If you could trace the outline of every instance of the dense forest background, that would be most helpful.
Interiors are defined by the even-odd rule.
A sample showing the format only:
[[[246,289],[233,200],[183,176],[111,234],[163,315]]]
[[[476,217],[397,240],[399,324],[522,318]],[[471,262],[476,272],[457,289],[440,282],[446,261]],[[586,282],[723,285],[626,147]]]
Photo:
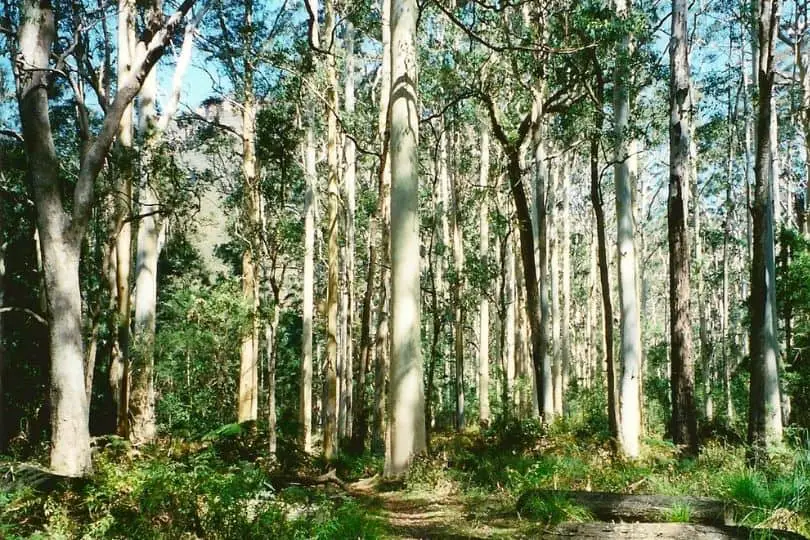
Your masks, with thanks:
[[[449,517],[444,530],[401,526],[391,498],[349,481],[373,477],[388,489],[437,493],[442,506],[466,505],[493,516],[490,494],[542,526],[607,519],[574,492],[712,497],[733,501],[737,525],[810,535],[810,393],[810,54],[807,1],[453,1],[111,1],[20,0],[0,7],[0,295],[0,536],[129,537],[329,537],[518,535],[524,525],[499,531]],[[698,502],[677,498],[663,522],[704,522]],[[569,491],[564,498],[535,490]]]

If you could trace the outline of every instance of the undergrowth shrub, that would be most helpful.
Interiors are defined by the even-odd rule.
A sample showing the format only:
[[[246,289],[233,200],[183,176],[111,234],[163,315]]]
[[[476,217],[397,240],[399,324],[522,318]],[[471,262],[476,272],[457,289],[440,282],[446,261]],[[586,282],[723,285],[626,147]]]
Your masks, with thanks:
[[[160,454],[130,457],[128,453],[114,448],[100,451],[95,457],[94,474],[84,486],[72,489],[61,487],[47,494],[28,490],[0,494],[0,538],[123,538],[152,539],[196,537],[210,539],[257,538],[307,539],[312,538],[378,538],[381,528],[379,520],[349,500],[329,498],[322,490],[301,488],[276,492],[263,462],[226,461],[216,445],[170,458]]]

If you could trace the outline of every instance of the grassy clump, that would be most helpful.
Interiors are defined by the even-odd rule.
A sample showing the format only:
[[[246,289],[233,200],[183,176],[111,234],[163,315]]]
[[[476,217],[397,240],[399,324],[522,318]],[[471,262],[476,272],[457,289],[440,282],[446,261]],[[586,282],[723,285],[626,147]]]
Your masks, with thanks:
[[[689,523],[691,520],[691,507],[687,504],[675,504],[663,513],[663,520],[667,522],[684,523]]]
[[[521,514],[526,517],[538,520],[547,525],[555,525],[564,522],[581,522],[592,521],[594,518],[588,510],[574,503],[566,497],[558,494],[533,494],[522,501],[521,508]]]

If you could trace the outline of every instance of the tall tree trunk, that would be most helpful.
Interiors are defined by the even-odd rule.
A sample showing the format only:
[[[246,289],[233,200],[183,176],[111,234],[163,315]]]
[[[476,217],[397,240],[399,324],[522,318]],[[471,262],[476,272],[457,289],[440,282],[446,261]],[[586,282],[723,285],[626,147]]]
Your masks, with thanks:
[[[151,159],[153,151],[174,115],[179,104],[185,75],[191,60],[196,20],[186,25],[182,44],[174,72],[169,99],[160,118],[157,117],[156,103],[157,87],[157,73],[152,71],[145,79],[140,92],[139,105],[140,130],[144,139],[146,162],[140,183],[139,214],[143,216],[138,223],[135,276],[134,320],[130,361],[131,385],[129,395],[130,437],[135,445],[153,442],[157,434],[154,383],[154,361],[155,321],[157,301],[157,269],[164,231],[164,218],[155,210],[160,208],[158,188],[153,180]],[[156,21],[160,14],[157,2],[152,6],[152,16]],[[143,44],[138,44],[137,51],[142,54]]]
[[[617,443],[620,436],[615,386],[616,380],[614,362],[613,314],[609,278],[609,262],[607,256],[607,243],[603,201],[600,183],[599,162],[599,143],[600,135],[596,134],[591,137],[590,158],[590,194],[596,220],[597,250],[600,283],[603,311],[603,339],[602,346],[605,358],[607,384],[608,418],[611,435]]]
[[[238,415],[238,422],[256,421],[258,417],[258,357],[259,353],[258,324],[259,296],[258,241],[257,237],[260,233],[258,181],[258,171],[256,159],[256,142],[255,123],[256,105],[252,87],[252,68],[245,69],[245,91],[242,116],[242,135],[243,215],[243,224],[247,242],[242,255],[242,295],[249,309],[250,318],[249,329],[242,338],[240,353],[240,363]],[[246,7],[246,24],[251,24],[252,16],[252,0],[248,0]],[[245,63],[249,64],[249,60],[245,58]]]
[[[561,289],[562,301],[561,324],[562,330],[560,346],[561,350],[562,380],[562,407],[564,412],[566,407],[565,398],[565,393],[568,389],[569,375],[571,371],[572,353],[571,310],[571,258],[570,239],[571,233],[570,226],[570,201],[569,197],[570,185],[570,172],[567,163],[562,171],[561,212],[562,232],[560,242],[561,258]]]
[[[689,262],[688,234],[686,222],[687,214],[685,197],[688,186],[690,158],[688,111],[690,104],[690,79],[688,58],[687,27],[688,8],[686,0],[673,0],[670,51],[671,80],[670,85],[670,166],[668,208],[671,364],[672,428],[673,443],[683,445],[686,454],[694,456],[698,454],[697,424],[694,394],[694,369],[691,347]],[[695,204],[696,220],[700,205]]]
[[[751,371],[749,402],[748,442],[751,446],[749,458],[752,463],[759,463],[767,457],[768,448],[782,440],[782,426],[777,359],[779,355],[775,315],[776,309],[773,203],[770,132],[772,111],[771,102],[775,74],[773,54],[775,36],[778,28],[778,0],[761,0],[758,5],[758,24],[759,54],[757,59],[758,75],[757,141],[755,165],[755,191],[752,210],[753,232],[753,254],[751,268],[751,298],[750,302],[751,332],[750,337]]]
[[[41,245],[49,327],[51,426],[51,468],[55,473],[67,476],[82,476],[91,470],[88,418],[89,408],[85,385],[81,316],[81,302],[78,270],[80,243],[83,229],[75,231],[60,198],[57,157],[50,126],[46,76],[51,49],[56,37],[56,23],[51,3],[31,1],[23,2],[19,43],[20,62],[40,70],[23,71],[18,68],[15,73],[20,117],[37,213],[37,226]]]
[[[629,82],[631,78],[629,60],[632,53],[632,37],[627,33],[617,48],[617,67],[614,72],[615,147],[615,163],[614,172],[616,189],[617,242],[619,285],[619,294],[621,306],[621,347],[622,369],[620,389],[620,442],[623,453],[632,458],[638,457],[640,450],[641,420],[640,399],[642,349],[639,306],[637,292],[635,242],[635,226],[632,207],[633,197],[632,193],[633,185],[629,164],[628,141],[630,102]],[[619,17],[628,18],[629,9],[627,0],[617,0],[616,7]]]
[[[457,171],[453,170],[450,174],[452,209],[451,217],[452,221],[452,245],[454,278],[452,292],[454,311],[454,355],[455,377],[456,419],[456,429],[461,432],[465,427],[466,420],[465,415],[464,357],[464,322],[465,312],[462,294],[464,265],[463,238],[462,227],[460,223],[461,213],[459,176]],[[449,170],[449,160],[446,166]]]
[[[381,143],[381,156],[379,184],[378,223],[380,230],[380,284],[375,342],[376,353],[374,403],[374,421],[372,433],[372,450],[381,451],[386,447],[388,417],[387,412],[388,382],[391,349],[389,345],[390,333],[391,251],[390,243],[391,223],[391,170],[389,141],[390,135],[390,99],[392,87],[391,16],[391,0],[382,0],[381,13],[382,47],[381,83],[378,125],[378,133]]]
[[[279,294],[275,294],[273,312],[271,320],[265,323],[266,356],[267,364],[267,413],[268,451],[271,456],[275,455],[277,447],[277,424],[276,401],[276,357],[277,333],[281,310]]]
[[[514,245],[514,233],[506,238],[506,255],[504,263],[506,267],[505,302],[506,315],[504,324],[505,342],[505,384],[508,400],[503,405],[507,411],[512,410],[512,406],[517,404],[517,394],[515,390],[516,368],[516,346],[515,342],[517,301],[516,292],[516,259]]]
[[[131,388],[129,408],[132,420],[129,436],[135,445],[153,442],[157,435],[157,423],[155,405],[154,376],[154,355],[156,324],[158,260],[162,245],[161,238],[164,225],[162,216],[155,211],[160,208],[157,183],[150,160],[158,138],[156,116],[157,74],[154,70],[146,78],[141,89],[139,103],[139,128],[145,140],[147,162],[140,189],[139,213],[143,215],[138,224],[136,258],[133,341],[131,360]]]
[[[507,163],[507,175],[518,222],[521,256],[526,287],[526,310],[529,321],[532,344],[531,353],[536,389],[534,393],[539,404],[550,401],[546,387],[551,375],[545,368],[551,369],[547,358],[548,336],[540,316],[540,288],[537,278],[538,267],[535,266],[533,225],[531,214],[523,182],[520,155],[523,142],[542,116],[538,106],[521,122],[516,139],[512,139],[506,134],[498,120],[495,105],[490,97],[484,95],[494,135],[503,148]],[[543,183],[545,172],[542,168],[544,164],[543,156],[535,155],[535,161]],[[545,238],[541,238],[541,245],[545,245]],[[535,146],[537,152],[542,145]],[[545,416],[545,420],[549,420],[551,416]],[[543,264],[539,268],[542,274]]]
[[[368,419],[369,409],[366,396],[367,377],[371,360],[372,349],[371,328],[371,313],[374,287],[373,283],[376,264],[376,220],[372,217],[369,222],[368,235],[366,283],[366,288],[363,299],[361,318],[360,351],[358,361],[356,384],[354,386],[353,427],[350,447],[353,454],[358,455],[364,453],[368,432]]]
[[[548,275],[548,222],[547,215],[548,207],[546,199],[548,172],[546,161],[545,143],[542,137],[542,126],[539,121],[542,115],[540,99],[535,98],[535,124],[533,132],[535,156],[535,203],[537,227],[537,284],[539,299],[539,326],[536,340],[533,336],[532,346],[535,362],[535,383],[538,387],[537,394],[539,410],[545,422],[550,422],[554,414],[554,383],[552,369],[552,357],[549,350],[549,329],[551,321]],[[534,318],[532,302],[529,295],[533,285],[530,283],[530,275],[526,274],[527,290],[527,305],[530,321]],[[526,249],[521,241],[521,250]],[[525,271],[526,260],[524,257],[523,262]],[[531,281],[535,281],[533,275]]]
[[[328,216],[327,229],[328,240],[327,257],[327,283],[326,306],[327,315],[326,395],[326,420],[323,440],[324,456],[329,460],[337,454],[338,391],[337,366],[338,360],[338,300],[339,278],[338,223],[339,203],[337,129],[337,84],[336,61],[334,54],[329,54],[326,60],[327,85],[326,98],[328,104],[327,119]],[[328,51],[334,51],[336,17],[333,0],[326,0],[325,5],[325,36],[328,36]]]
[[[549,191],[550,199],[547,204],[548,210],[548,220],[552,228],[549,240],[549,257],[551,313],[552,345],[553,401],[553,411],[555,417],[561,417],[563,407],[562,384],[562,363],[560,342],[562,333],[561,320],[560,281],[560,244],[559,240],[560,232],[558,212],[558,197],[561,168],[558,163],[551,175],[552,181]]]
[[[304,250],[303,283],[303,307],[302,354],[301,366],[299,408],[300,437],[299,441],[305,452],[309,453],[312,449],[312,386],[313,364],[313,319],[315,232],[315,192],[317,183],[316,162],[316,154],[313,127],[310,122],[306,129],[305,143],[303,148],[305,167],[305,187],[304,210],[305,227]]]
[[[479,423],[483,426],[488,425],[490,420],[489,387],[489,287],[483,292],[479,304],[479,386],[478,390],[479,406]],[[480,149],[480,162],[479,183],[484,191],[479,212],[479,256],[484,267],[488,269],[490,260],[489,249],[489,170],[490,166],[489,133],[485,123],[481,126]]]
[[[416,26],[418,10],[415,0],[394,0],[391,12],[391,33],[392,49],[398,52],[392,63],[391,82],[391,140],[390,149],[392,180],[391,210],[392,314],[390,393],[391,400],[390,451],[386,456],[385,476],[398,477],[407,471],[414,456],[426,450],[420,328],[421,295],[418,263],[420,259],[418,197],[418,124]]]
[[[128,411],[129,363],[130,283],[132,230],[129,218],[132,212],[132,188],[134,171],[133,136],[133,109],[130,104],[125,111],[120,124],[117,143],[120,152],[119,161],[120,168],[115,188],[115,212],[113,236],[115,265],[115,292],[116,304],[111,363],[109,372],[110,384],[116,409],[116,433],[122,437],[128,437],[129,427]],[[135,8],[133,0],[118,0],[118,59],[117,72],[119,88],[124,83],[131,70],[135,51]]]
[[[346,436],[351,438],[353,431],[353,409],[355,405],[353,387],[354,342],[353,337],[355,305],[354,280],[355,272],[355,251],[356,247],[355,232],[356,192],[356,150],[354,140],[346,135],[344,147],[345,168],[344,181],[346,196],[346,276],[345,280],[346,294],[346,383],[343,394],[346,414]],[[350,20],[346,25],[344,40],[346,53],[345,68],[345,90],[344,106],[348,116],[354,115],[355,103],[354,46],[354,29]]]

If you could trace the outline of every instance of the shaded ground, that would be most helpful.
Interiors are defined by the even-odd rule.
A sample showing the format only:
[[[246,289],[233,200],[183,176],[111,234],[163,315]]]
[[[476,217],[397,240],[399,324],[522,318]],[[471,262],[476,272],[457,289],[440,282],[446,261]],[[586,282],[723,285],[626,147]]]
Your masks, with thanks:
[[[535,523],[522,519],[514,512],[514,501],[504,496],[499,500],[497,495],[474,497],[453,492],[415,493],[398,490],[384,491],[375,486],[365,486],[354,484],[351,491],[359,502],[382,517],[388,534],[393,538],[416,539],[484,539],[529,538],[543,529]]]

